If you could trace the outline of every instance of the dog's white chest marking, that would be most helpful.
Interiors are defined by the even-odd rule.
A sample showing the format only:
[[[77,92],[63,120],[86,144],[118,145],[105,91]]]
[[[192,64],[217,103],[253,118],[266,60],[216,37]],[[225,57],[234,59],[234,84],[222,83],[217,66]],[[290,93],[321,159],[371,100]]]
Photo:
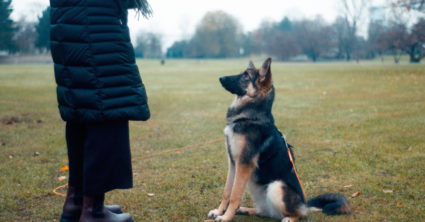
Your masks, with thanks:
[[[242,135],[235,133],[233,129],[234,125],[235,124],[229,124],[228,126],[227,124],[224,130],[224,134],[226,138],[226,149],[230,149],[228,151],[232,158],[235,159],[239,156],[241,151],[240,147],[241,147],[244,140],[242,136]]]

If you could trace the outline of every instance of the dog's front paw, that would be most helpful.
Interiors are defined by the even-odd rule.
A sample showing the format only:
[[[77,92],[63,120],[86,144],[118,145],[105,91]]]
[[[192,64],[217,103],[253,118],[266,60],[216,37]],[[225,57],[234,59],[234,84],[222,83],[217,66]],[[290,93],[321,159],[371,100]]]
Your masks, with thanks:
[[[215,219],[215,221],[226,222],[230,221],[232,219],[227,218],[223,215],[224,216],[217,216]]]
[[[222,214],[220,214],[218,209],[214,209],[214,210],[209,211],[208,216],[208,218],[213,219],[214,219],[221,215]]]
[[[292,219],[288,217],[284,217],[281,221],[282,222],[293,222],[293,220]]]

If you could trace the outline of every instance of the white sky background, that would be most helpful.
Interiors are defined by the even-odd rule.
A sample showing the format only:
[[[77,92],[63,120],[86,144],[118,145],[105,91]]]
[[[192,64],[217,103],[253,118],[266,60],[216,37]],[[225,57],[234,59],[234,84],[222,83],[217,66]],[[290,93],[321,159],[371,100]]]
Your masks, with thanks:
[[[149,32],[161,33],[164,45],[164,50],[177,40],[186,39],[190,38],[201,19],[207,11],[222,10],[236,17],[242,25],[245,32],[255,30],[263,20],[280,21],[284,16],[288,16],[290,19],[313,18],[317,15],[321,15],[326,21],[331,22],[339,15],[342,10],[339,0],[328,0],[324,1],[316,0],[215,0],[149,0],[154,12],[153,17],[147,20],[142,17],[138,19],[134,12],[130,12],[129,17],[129,26],[131,31],[131,35],[134,40],[138,32],[142,31]],[[24,17],[27,21],[35,21],[40,14],[42,10],[48,6],[50,0],[12,0],[12,6],[14,10],[12,17],[15,21]],[[374,2],[381,2],[385,0],[374,0]]]

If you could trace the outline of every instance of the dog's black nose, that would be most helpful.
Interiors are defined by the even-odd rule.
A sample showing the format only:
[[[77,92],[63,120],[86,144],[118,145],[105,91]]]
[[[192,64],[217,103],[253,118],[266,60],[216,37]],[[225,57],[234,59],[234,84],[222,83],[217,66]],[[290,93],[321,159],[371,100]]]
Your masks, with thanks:
[[[220,77],[219,80],[221,83],[224,81],[225,77]]]

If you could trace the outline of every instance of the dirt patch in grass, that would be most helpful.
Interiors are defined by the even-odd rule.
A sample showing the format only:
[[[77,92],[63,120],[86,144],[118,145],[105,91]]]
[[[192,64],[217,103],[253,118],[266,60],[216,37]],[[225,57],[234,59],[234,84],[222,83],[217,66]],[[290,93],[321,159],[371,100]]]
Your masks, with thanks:
[[[37,115],[33,114],[26,113],[19,115],[4,116],[0,119],[0,123],[4,125],[15,125],[23,123],[24,124],[42,124],[44,123],[42,119],[39,119],[35,117]]]

